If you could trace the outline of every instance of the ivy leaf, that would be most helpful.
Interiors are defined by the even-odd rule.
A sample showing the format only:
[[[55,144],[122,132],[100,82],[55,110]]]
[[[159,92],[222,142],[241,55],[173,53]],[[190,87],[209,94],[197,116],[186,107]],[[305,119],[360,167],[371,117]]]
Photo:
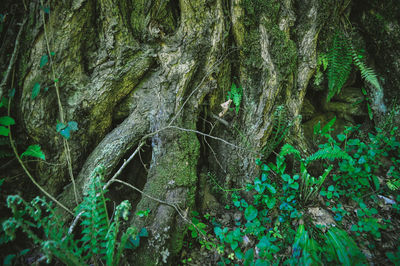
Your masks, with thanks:
[[[38,95],[40,91],[40,85],[39,83],[35,83],[35,84],[32,90],[31,99],[34,100]]]
[[[5,127],[1,126],[0,127],[0,135],[3,136],[8,136],[9,132],[9,129]]]
[[[257,216],[258,215],[258,211],[253,205],[249,205],[246,209],[244,213],[246,220],[250,221],[254,220]]]
[[[37,145],[30,145],[25,152],[21,154],[21,158],[25,156],[29,156],[39,158],[45,160],[45,156],[43,152],[42,153],[41,148],[40,146],[36,144]]]
[[[78,123],[74,121],[69,121],[68,123],[68,127],[71,129],[69,130],[76,131],[78,130]]]
[[[57,123],[56,127],[56,131],[59,132],[63,129],[64,129],[68,126],[60,122],[58,123]]]
[[[140,232],[139,235],[141,237],[148,237],[148,233],[147,229],[143,227]]]
[[[44,67],[48,62],[49,57],[47,56],[49,55],[45,54],[41,57],[40,64],[40,68]]]
[[[70,129],[68,126],[66,127],[60,131],[60,133],[64,138],[68,140],[70,137]]]
[[[14,119],[8,116],[2,116],[4,117],[0,117],[0,125],[7,126],[14,125],[15,123]]]

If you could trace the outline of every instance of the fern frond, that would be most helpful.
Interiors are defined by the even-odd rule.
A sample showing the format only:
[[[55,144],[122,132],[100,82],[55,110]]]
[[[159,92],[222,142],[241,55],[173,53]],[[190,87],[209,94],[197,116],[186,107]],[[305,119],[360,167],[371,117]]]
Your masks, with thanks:
[[[351,72],[352,56],[349,46],[348,40],[342,35],[344,34],[337,33],[334,38],[332,47],[328,53],[328,90],[327,102],[329,102],[334,95],[339,93],[341,89],[347,80]]]
[[[85,259],[94,258],[100,255],[106,256],[106,250],[105,243],[108,230],[110,225],[106,205],[106,199],[104,196],[105,191],[102,189],[104,185],[102,181],[104,168],[99,165],[93,172],[90,179],[84,199],[77,209],[77,214],[83,211],[81,224],[85,228],[81,231],[83,235],[80,241],[81,241],[86,253]]]
[[[271,136],[262,151],[263,157],[264,159],[268,158],[272,151],[278,147],[278,146],[286,136],[291,126],[291,124],[288,120],[288,119],[285,107],[282,105],[276,107],[276,109],[273,116],[273,127],[272,131]]]
[[[388,188],[393,191],[396,191],[400,189],[400,181],[399,179],[395,180],[397,179],[392,179],[388,181],[387,184]]]
[[[343,159],[352,160],[351,156],[346,152],[342,150],[339,146],[335,145],[333,147],[329,146],[326,147],[319,150],[313,154],[309,156],[306,160],[308,162],[315,161],[313,160],[326,159],[330,160],[339,159]]]
[[[300,151],[296,149],[291,145],[289,144],[285,144],[281,149],[280,154],[281,156],[285,156],[289,154],[293,154],[295,157],[296,158],[300,160],[300,158],[301,160]]]
[[[366,80],[369,83],[376,89],[380,91],[382,89],[375,72],[372,68],[367,67],[365,63],[360,59],[364,58],[359,54],[356,51],[352,45],[351,44],[349,48],[350,48],[353,59],[353,61],[356,67],[360,70],[362,78]]]

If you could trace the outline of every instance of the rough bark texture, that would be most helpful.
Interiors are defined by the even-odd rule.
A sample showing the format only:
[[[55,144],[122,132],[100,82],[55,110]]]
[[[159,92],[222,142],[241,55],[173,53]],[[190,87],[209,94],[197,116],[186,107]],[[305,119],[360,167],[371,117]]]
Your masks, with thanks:
[[[340,27],[350,14],[360,28],[356,32],[365,45],[378,74],[385,78],[383,94],[395,95],[400,83],[399,12],[385,16],[383,30],[377,32],[374,22],[376,12],[386,12],[376,0],[368,4],[346,1],[298,0],[294,1],[226,0],[65,0],[46,3],[52,12],[45,15],[45,26],[38,1],[29,1],[15,78],[17,86],[15,115],[31,143],[39,143],[51,164],[37,162],[35,175],[40,184],[72,209],[75,205],[73,190],[68,174],[62,138],[55,130],[59,112],[49,64],[43,68],[39,67],[40,58],[47,53],[44,25],[48,36],[50,49],[54,52],[53,63],[61,90],[61,101],[67,121],[78,121],[79,129],[69,141],[78,191],[81,195],[91,171],[99,164],[105,165],[106,175],[109,179],[147,133],[160,131],[149,138],[147,152],[151,154],[148,172],[133,177],[126,172],[119,178],[135,184],[141,184],[145,193],[180,206],[184,210],[194,209],[196,196],[200,173],[209,171],[215,173],[219,182],[227,186],[242,186],[257,175],[254,159],[268,154],[274,132],[274,115],[279,105],[284,107],[286,121],[292,125],[286,140],[306,152],[310,148],[301,128],[304,122],[305,136],[316,120],[326,120],[334,113],[342,113],[344,107],[322,105],[325,99],[318,87],[311,85],[316,69],[318,52],[326,52],[336,28]],[[144,220],[133,216],[131,223],[139,228],[145,226],[151,235],[129,259],[143,265],[171,263],[182,247],[185,225],[174,209],[142,196],[136,206],[137,210],[151,209],[150,216]],[[216,119],[232,82],[243,87],[243,97],[238,114],[231,110],[221,119]],[[243,148],[239,149],[220,141],[177,129],[161,130],[169,125],[212,134]],[[42,88],[49,87],[47,92],[42,91],[36,99],[31,99],[32,88],[37,81]],[[342,101],[350,106],[358,97],[356,92]],[[360,116],[357,110],[343,117],[343,123],[351,121],[353,116]],[[131,169],[140,167],[140,161],[131,164]],[[364,106],[360,115],[366,117]],[[132,191],[129,200],[136,199]],[[4,94],[9,89],[4,85]]]

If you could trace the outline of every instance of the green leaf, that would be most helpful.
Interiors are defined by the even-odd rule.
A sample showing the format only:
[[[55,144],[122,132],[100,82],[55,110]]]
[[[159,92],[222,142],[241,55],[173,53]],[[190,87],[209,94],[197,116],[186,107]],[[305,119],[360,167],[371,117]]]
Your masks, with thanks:
[[[235,250],[238,246],[238,242],[237,241],[233,241],[232,240],[231,245],[232,250]]]
[[[41,57],[40,64],[40,68],[41,68],[47,64],[49,58],[47,54],[45,54]]]
[[[271,209],[275,206],[276,202],[276,199],[274,198],[269,198],[266,200],[266,204],[269,209]]]
[[[276,189],[271,185],[270,184],[266,184],[266,185],[268,189],[271,193],[271,194],[275,194],[276,193]]]
[[[56,131],[59,132],[63,129],[67,127],[68,126],[60,122],[58,123],[57,123],[56,127]]]
[[[250,250],[247,250],[244,256],[245,259],[244,264],[246,266],[248,266],[252,264],[254,257],[254,250],[252,249],[248,249]]]
[[[290,186],[291,188],[297,190],[299,189],[299,183],[295,182],[296,183],[290,184]]]
[[[74,121],[69,121],[68,123],[68,127],[71,129],[69,130],[76,131],[78,130],[78,123]]]
[[[9,132],[9,129],[5,127],[1,126],[0,127],[0,136],[8,136]]]
[[[147,229],[143,227],[140,232],[139,235],[141,237],[148,237],[148,233]]]
[[[270,167],[269,167],[265,164],[263,164],[261,168],[261,170],[267,172],[265,171],[270,171],[271,170]]]
[[[258,210],[252,205],[249,205],[246,209],[244,213],[245,217],[247,221],[251,221],[255,219],[256,218],[258,214]]]
[[[16,255],[14,254],[10,254],[6,256],[3,261],[3,265],[6,266],[10,266],[14,264],[12,262],[15,257],[16,259]]]
[[[2,116],[4,117],[0,117],[0,125],[4,126],[8,126],[16,124],[15,123],[14,119],[8,116]]]
[[[32,90],[31,99],[33,100],[37,97],[40,92],[40,85],[39,83],[35,83],[35,84]]]
[[[346,135],[342,134],[338,134],[337,136],[338,140],[342,142],[346,139]]]
[[[38,145],[30,145],[25,152],[21,154],[21,158],[25,156],[29,156],[39,158],[45,160],[45,156],[43,152],[41,151],[41,147]]]
[[[379,180],[377,176],[373,175],[372,177],[374,185],[375,185],[375,189],[378,190],[379,190],[380,186],[380,184]]]
[[[333,126],[336,120],[336,116],[324,126],[321,131],[322,133],[323,134],[328,133],[328,132],[333,130],[332,126]]]

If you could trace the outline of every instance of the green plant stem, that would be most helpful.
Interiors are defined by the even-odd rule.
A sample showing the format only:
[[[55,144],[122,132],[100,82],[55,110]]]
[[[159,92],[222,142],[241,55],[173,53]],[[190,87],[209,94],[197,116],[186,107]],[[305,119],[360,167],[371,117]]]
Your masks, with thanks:
[[[56,93],[58,106],[59,110],[60,122],[64,124],[65,124],[64,113],[60,97],[58,82],[56,78],[52,56],[48,39],[44,11],[41,12],[42,16],[42,18],[45,38],[46,42],[47,51],[52,74],[53,81],[55,86]],[[72,166],[72,162],[70,150],[68,142],[64,137],[63,139],[63,143],[66,155],[68,168],[68,171],[73,187],[75,199],[77,206],[79,202],[75,181]],[[39,0],[43,8],[44,4],[43,6],[43,0]]]
[[[9,136],[10,144],[15,155],[19,163],[27,175],[36,187],[57,204],[66,211],[74,217],[74,213],[48,193],[43,187],[38,184],[30,173],[21,159],[19,155],[16,147],[13,141],[12,136],[11,128],[12,127],[8,126],[9,132]],[[9,100],[8,109],[8,116],[10,116],[11,97]]]

